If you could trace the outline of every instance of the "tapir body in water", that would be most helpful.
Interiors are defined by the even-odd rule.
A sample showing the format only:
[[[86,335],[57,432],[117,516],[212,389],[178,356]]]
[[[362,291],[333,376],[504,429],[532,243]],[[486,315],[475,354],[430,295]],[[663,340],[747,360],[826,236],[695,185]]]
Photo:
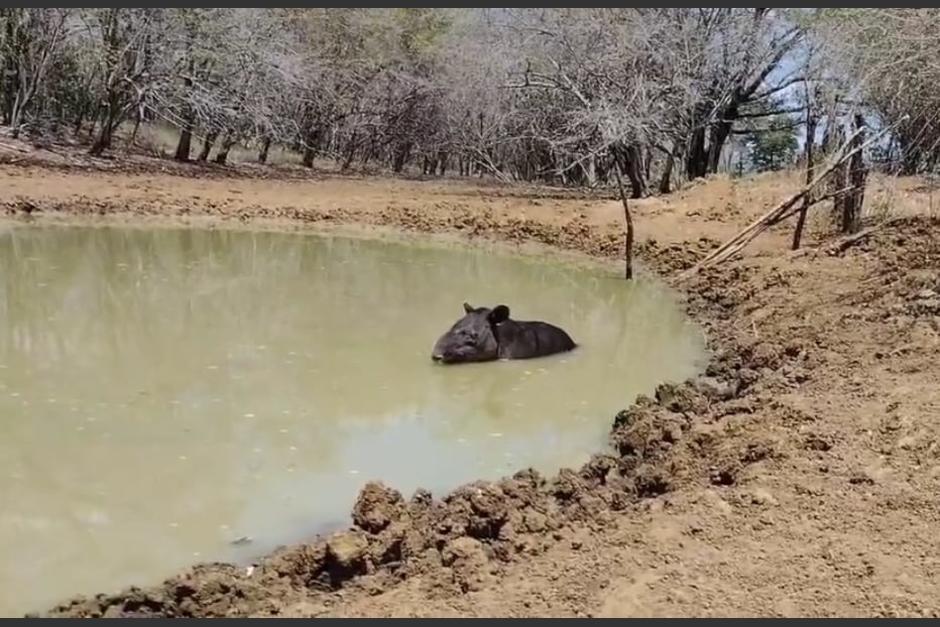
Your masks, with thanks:
[[[452,326],[435,344],[432,350],[432,359],[446,364],[541,357],[574,349],[577,345],[564,330],[545,322],[537,321],[518,321],[510,319],[510,312],[508,306],[500,305],[494,308],[475,308],[464,302],[465,315]]]

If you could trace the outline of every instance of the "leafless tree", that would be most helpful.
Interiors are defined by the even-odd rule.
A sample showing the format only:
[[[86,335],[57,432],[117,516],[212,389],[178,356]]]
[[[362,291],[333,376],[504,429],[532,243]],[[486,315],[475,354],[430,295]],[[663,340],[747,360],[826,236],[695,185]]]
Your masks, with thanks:
[[[0,22],[2,29],[0,36],[0,56],[2,60],[0,76],[5,97],[3,117],[12,130],[13,137],[18,137],[24,116],[46,77],[49,66],[66,37],[66,23],[70,13],[67,9],[6,8],[0,10]]]
[[[613,184],[618,171],[632,197],[673,191],[679,183],[725,169],[741,133],[773,132],[782,123],[801,130],[811,121],[830,136],[852,133],[857,113],[872,127],[892,125],[887,152],[896,171],[913,174],[940,166],[939,10],[874,9],[581,8],[577,9],[175,9],[0,9],[0,119],[15,135],[22,130],[73,129],[98,155],[109,149],[116,129],[128,122],[132,145],[142,124],[158,123],[179,129],[175,158],[224,161],[236,145],[254,146],[263,162],[274,144],[298,151],[307,167],[323,156],[348,169],[376,164],[400,172],[410,169],[432,176],[450,173],[593,187]],[[825,142],[815,148],[817,162],[828,154]],[[818,95],[808,116],[806,91]]]

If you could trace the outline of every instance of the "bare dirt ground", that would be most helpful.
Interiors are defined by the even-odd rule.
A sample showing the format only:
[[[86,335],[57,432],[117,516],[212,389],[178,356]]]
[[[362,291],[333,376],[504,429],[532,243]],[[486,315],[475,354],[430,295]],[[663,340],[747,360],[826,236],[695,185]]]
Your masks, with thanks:
[[[825,220],[814,220],[807,254],[789,254],[787,226],[766,234],[739,259],[683,282],[690,313],[707,328],[715,354],[705,374],[681,385],[665,385],[615,417],[610,450],[579,469],[544,478],[525,470],[500,482],[471,484],[446,495],[403,495],[372,483],[360,495],[349,531],[278,551],[250,568],[204,564],[152,588],[74,599],[45,613],[65,616],[940,616],[940,313],[940,227],[931,193],[921,180],[878,180],[866,196],[869,221],[887,214],[901,218],[840,251],[824,239]],[[217,174],[182,175],[177,166],[73,167],[14,156],[0,171],[0,204],[14,220],[105,220],[319,226],[339,223],[543,244],[605,258],[621,256],[621,207],[617,201],[564,190],[489,185],[466,181],[410,181],[398,179]],[[776,175],[736,181],[719,177],[665,197],[634,202],[641,258],[669,279],[795,188],[796,178]]]

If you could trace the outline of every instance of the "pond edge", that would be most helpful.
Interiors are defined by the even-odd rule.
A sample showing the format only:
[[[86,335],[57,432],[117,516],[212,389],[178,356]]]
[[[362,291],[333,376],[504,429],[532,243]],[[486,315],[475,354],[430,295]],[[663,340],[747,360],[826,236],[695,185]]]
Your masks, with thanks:
[[[372,589],[380,592],[412,576],[433,572],[443,575],[460,591],[472,591],[494,576],[502,564],[545,550],[546,544],[564,541],[569,524],[609,525],[613,518],[640,510],[645,502],[667,494],[706,472],[717,483],[733,483],[740,459],[715,464],[706,441],[690,443],[703,454],[698,460],[672,454],[679,444],[702,437],[692,429],[699,416],[734,410],[760,375],[761,352],[740,346],[736,335],[724,324],[734,307],[724,272],[712,271],[683,286],[686,313],[706,330],[711,356],[705,373],[682,383],[660,385],[652,397],[642,396],[614,418],[609,438],[615,454],[597,454],[578,470],[564,469],[548,479],[529,469],[498,481],[479,481],[463,485],[439,499],[420,489],[408,501],[394,489],[375,482],[364,485],[353,510],[350,529],[277,550],[248,567],[222,563],[200,564],[153,587],[71,599],[42,614],[48,616],[195,616],[276,615],[286,599],[309,595],[330,595],[369,576]],[[525,219],[501,219],[469,211],[447,216],[425,216],[406,210],[369,215],[311,212],[289,208],[242,211],[232,216],[192,215],[190,210],[167,217],[166,207],[130,209],[96,201],[53,203],[41,207],[43,215],[32,223],[196,226],[345,233],[372,236],[432,236],[474,244],[512,246],[515,253],[524,252],[522,244],[535,245],[540,252],[563,253],[613,268],[622,255],[622,241],[576,220],[559,227]],[[715,243],[702,240],[663,247],[648,241],[638,246],[637,255],[650,268],[666,278],[690,266]]]

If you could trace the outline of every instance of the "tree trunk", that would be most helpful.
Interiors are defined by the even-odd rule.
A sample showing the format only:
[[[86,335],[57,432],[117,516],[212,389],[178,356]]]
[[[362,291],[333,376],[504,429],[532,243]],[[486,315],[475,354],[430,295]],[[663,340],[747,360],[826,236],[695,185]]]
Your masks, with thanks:
[[[448,154],[443,151],[439,151],[438,156],[439,174],[441,177],[445,176],[447,165],[448,158]]]
[[[350,168],[355,155],[358,144],[358,133],[354,131],[347,145],[343,162],[341,165],[341,171],[345,172]]]
[[[849,164],[849,182],[852,190],[846,195],[846,201],[843,205],[842,231],[847,234],[858,232],[861,228],[862,211],[868,171],[862,150],[858,150],[852,157]],[[854,121],[856,133],[851,143],[851,148],[856,149],[864,144],[865,138],[864,127],[865,123],[862,115],[856,114]]]
[[[174,156],[174,160],[185,162],[189,161],[190,157],[192,138],[192,134],[194,123],[194,113],[190,105],[187,103],[182,114],[184,122],[182,126],[180,136]],[[188,64],[188,75],[184,79],[184,92],[187,97],[192,89],[193,83],[192,76],[195,72],[195,62],[191,55]]]
[[[200,153],[197,158],[197,161],[204,162],[208,160],[211,150],[218,135],[216,131],[211,131],[204,137]]]
[[[817,120],[813,113],[812,106],[807,105],[806,124],[805,162],[806,173],[805,180],[807,187],[813,179],[814,167],[814,152],[815,136]],[[810,204],[810,192],[803,197],[802,205],[798,217],[796,226],[794,231],[792,245],[792,250],[797,250],[800,246],[806,218]]]
[[[621,174],[625,174],[630,179],[632,190],[632,198],[636,199],[644,197],[647,192],[646,183],[643,176],[641,152],[638,146],[634,145],[625,146],[620,144],[615,154],[617,165]]]
[[[705,147],[705,128],[701,128],[694,130],[690,138],[688,149],[686,156],[686,172],[689,180],[702,177],[707,173],[707,155]]]
[[[190,156],[192,139],[192,132],[191,125],[187,122],[185,126],[181,130],[180,137],[175,151],[174,158],[176,161],[186,162],[190,160]]]
[[[12,101],[8,99],[8,95],[5,90],[3,93],[3,102],[2,111],[0,111],[0,124],[6,126],[10,126],[12,107]]]
[[[304,147],[302,162],[303,166],[309,168],[313,168],[314,164],[314,160],[316,153],[316,149],[312,146],[309,145]]]
[[[393,171],[400,174],[403,170],[410,157],[412,146],[411,142],[406,142],[404,145],[399,147],[395,154],[393,162]]]
[[[96,135],[96,131],[99,121],[97,116],[93,116],[89,119],[91,119],[91,123],[90,127],[87,132],[88,140],[92,141]]]
[[[106,110],[101,123],[99,132],[95,141],[89,150],[89,154],[93,156],[101,156],[105,150],[111,148],[113,131],[116,125],[114,121],[115,114],[113,110],[113,106],[109,105]]]
[[[230,150],[237,141],[231,133],[227,133],[223,139],[220,150],[219,150],[214,161],[220,165],[226,165]]]
[[[18,139],[20,132],[20,128],[22,121],[21,119],[23,110],[21,93],[18,92],[13,102],[12,110],[10,118],[11,136],[14,139]]]
[[[848,185],[847,167],[845,163],[840,163],[838,167],[833,171],[830,183],[830,193],[835,194],[833,197],[833,207],[832,207],[834,219],[839,221],[841,229],[846,211],[846,203],[847,197],[844,192],[838,194],[839,190],[847,189]]]
[[[0,68],[0,85],[2,85],[3,102],[2,111],[2,124],[9,126],[12,119],[12,113],[15,94],[18,92],[17,75],[12,57]],[[12,29],[11,23],[8,23],[8,28]]]
[[[105,150],[110,149],[112,144],[113,132],[121,123],[126,112],[121,103],[122,100],[121,95],[113,85],[109,84],[108,91],[108,95],[101,119],[101,124],[97,137],[89,150],[89,154],[96,156],[101,156]]]
[[[726,142],[731,132],[733,123],[725,120],[731,120],[737,117],[737,107],[735,106],[727,109],[721,121],[711,127],[710,140],[708,150],[707,173],[717,173],[719,169],[721,153]]]
[[[314,166],[314,162],[318,149],[321,136],[321,130],[317,127],[307,125],[302,141],[303,148],[302,163],[304,167],[312,169]]]
[[[672,174],[674,167],[677,148],[677,144],[667,156],[659,185],[659,192],[662,194],[667,194],[671,193],[671,184]]]
[[[142,120],[142,116],[139,108],[137,114],[132,132],[127,145],[128,149],[134,147],[136,140]]]
[[[917,174],[922,160],[922,154],[920,150],[912,145],[912,142],[901,140],[901,152],[902,156],[899,174],[903,176],[913,176]]]
[[[269,151],[272,142],[269,137],[265,137],[262,143],[258,156],[258,163],[262,164],[266,164],[268,159]]]
[[[80,133],[84,120],[86,114],[87,108],[85,105],[82,105],[80,109],[73,128],[75,137],[79,137]]]
[[[848,187],[848,172],[845,162],[840,162],[833,170],[828,183],[828,190],[830,194],[834,194],[832,210],[833,214],[833,221],[841,224],[842,217],[844,213],[845,193],[838,193]],[[821,149],[823,155],[833,154],[845,141],[843,130],[834,115],[829,115]]]
[[[594,156],[589,156],[582,164],[582,168],[584,184],[591,188],[595,187],[597,183],[596,162]]]

